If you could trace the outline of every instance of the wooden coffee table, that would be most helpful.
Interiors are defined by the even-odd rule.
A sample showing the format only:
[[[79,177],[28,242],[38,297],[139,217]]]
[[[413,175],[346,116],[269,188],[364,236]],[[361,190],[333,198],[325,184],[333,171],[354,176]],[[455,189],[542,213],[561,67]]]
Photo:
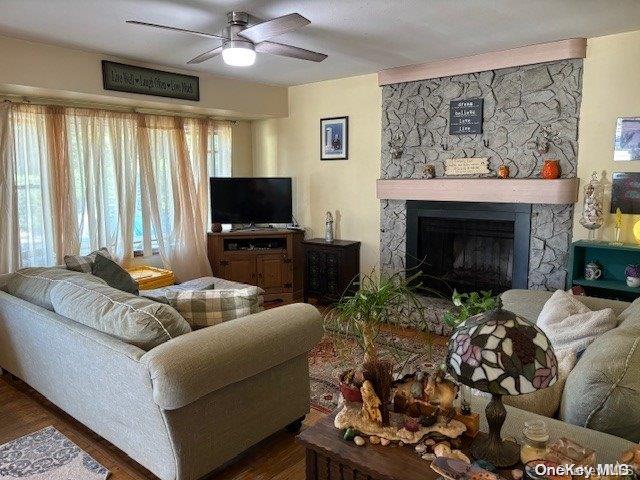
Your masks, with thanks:
[[[412,446],[399,447],[395,444],[386,446],[370,444],[368,440],[364,446],[358,446],[354,443],[343,440],[342,431],[335,428],[334,423],[335,414],[327,416],[313,426],[302,431],[297,438],[306,447],[306,480],[434,480],[439,477],[430,467],[430,462],[421,459],[419,455],[414,452]]]

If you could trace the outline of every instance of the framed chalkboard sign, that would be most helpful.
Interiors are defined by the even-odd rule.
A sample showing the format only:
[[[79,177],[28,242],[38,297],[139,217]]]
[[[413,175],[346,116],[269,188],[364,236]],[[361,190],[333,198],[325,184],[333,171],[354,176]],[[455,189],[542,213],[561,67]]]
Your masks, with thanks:
[[[200,101],[199,78],[195,76],[180,74],[102,60],[103,89],[132,93],[165,97],[195,101]]]
[[[468,99],[452,100],[450,103],[450,112],[449,133],[453,135],[478,134],[482,134],[483,120],[483,99],[477,98],[475,99]]]
[[[612,176],[612,190],[611,213],[615,213],[618,207],[623,214],[640,214],[640,173],[632,172],[615,172]]]

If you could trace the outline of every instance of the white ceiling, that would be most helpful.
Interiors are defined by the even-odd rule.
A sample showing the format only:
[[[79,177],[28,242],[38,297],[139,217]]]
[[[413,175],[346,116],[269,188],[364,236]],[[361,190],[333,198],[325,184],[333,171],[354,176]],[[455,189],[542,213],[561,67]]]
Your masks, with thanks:
[[[274,84],[292,85],[374,72],[391,67],[461,56],[574,37],[591,37],[640,29],[640,0],[220,0],[0,0],[0,35],[9,36],[103,53],[138,61]],[[328,54],[330,58],[319,64],[305,61],[259,54],[255,65],[247,68],[225,66],[220,57],[192,67],[186,65],[187,60],[218,45],[217,41],[195,36],[128,25],[125,20],[132,19],[218,33],[226,23],[226,11],[241,10],[260,18],[267,19],[296,11],[311,20],[312,24],[296,32],[278,36],[275,40]]]

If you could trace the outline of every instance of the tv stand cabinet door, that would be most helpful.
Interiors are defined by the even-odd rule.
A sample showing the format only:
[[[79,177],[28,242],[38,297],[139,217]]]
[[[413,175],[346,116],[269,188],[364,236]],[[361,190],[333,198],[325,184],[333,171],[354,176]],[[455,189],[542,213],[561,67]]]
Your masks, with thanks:
[[[227,256],[221,263],[223,278],[233,281],[252,285],[257,285],[256,265],[256,261],[255,257],[243,256]]]
[[[265,290],[265,293],[280,293],[285,287],[285,280],[286,276],[284,270],[283,256],[279,254],[266,254],[264,255],[259,255],[256,259],[256,267],[258,281],[258,285]],[[292,285],[288,285],[289,289]]]

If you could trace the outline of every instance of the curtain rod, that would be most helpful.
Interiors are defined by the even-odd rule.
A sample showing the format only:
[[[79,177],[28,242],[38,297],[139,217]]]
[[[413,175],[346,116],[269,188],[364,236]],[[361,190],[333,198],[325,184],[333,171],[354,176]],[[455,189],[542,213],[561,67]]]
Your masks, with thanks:
[[[195,118],[206,118],[218,121],[226,121],[234,125],[238,124],[240,120],[234,120],[207,115],[189,112],[148,108],[138,107],[131,107],[119,105],[76,101],[66,101],[63,99],[59,99],[43,97],[31,97],[22,95],[0,94],[0,98],[3,102],[14,103],[22,103],[46,106],[53,105],[74,108],[78,108],[97,109],[113,111],[144,114],[177,116]]]

